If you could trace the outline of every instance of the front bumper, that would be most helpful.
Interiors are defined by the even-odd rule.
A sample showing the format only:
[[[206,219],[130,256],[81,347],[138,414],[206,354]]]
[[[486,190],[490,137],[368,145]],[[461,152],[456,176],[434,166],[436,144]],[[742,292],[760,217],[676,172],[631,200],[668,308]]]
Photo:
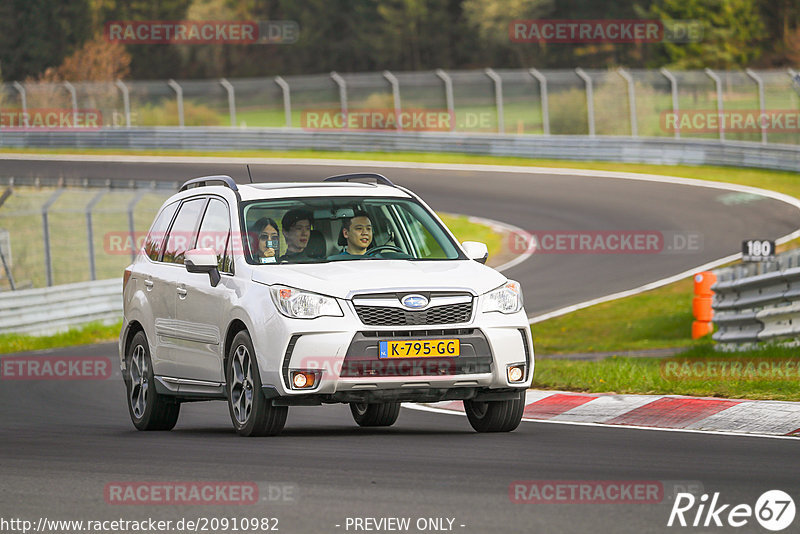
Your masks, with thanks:
[[[530,386],[534,368],[534,356],[529,326],[524,311],[509,315],[494,313],[480,314],[469,323],[461,325],[405,327],[401,330],[364,326],[355,315],[345,313],[345,317],[324,317],[312,320],[297,320],[274,315],[264,329],[271,336],[253,336],[266,396],[277,400],[293,397],[299,405],[304,397],[311,404],[322,402],[356,402],[381,401],[417,402],[441,400],[473,399],[492,391],[513,393]],[[460,339],[463,354],[453,358],[408,358],[380,359],[377,355],[377,343],[382,340],[430,338]],[[290,375],[291,371],[313,371],[317,377],[312,388],[296,389],[291,386]],[[507,367],[512,364],[525,364],[524,380],[512,383],[508,380]]]

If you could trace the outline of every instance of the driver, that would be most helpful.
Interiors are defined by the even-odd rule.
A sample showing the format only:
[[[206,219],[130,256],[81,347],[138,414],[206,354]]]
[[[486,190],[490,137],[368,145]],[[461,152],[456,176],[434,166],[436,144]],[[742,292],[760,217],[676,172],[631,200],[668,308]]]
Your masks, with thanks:
[[[342,234],[347,242],[345,249],[338,255],[332,256],[331,258],[339,259],[343,256],[358,257],[363,257],[372,243],[373,237],[373,229],[371,220],[369,216],[365,211],[357,210],[352,217],[343,220]]]

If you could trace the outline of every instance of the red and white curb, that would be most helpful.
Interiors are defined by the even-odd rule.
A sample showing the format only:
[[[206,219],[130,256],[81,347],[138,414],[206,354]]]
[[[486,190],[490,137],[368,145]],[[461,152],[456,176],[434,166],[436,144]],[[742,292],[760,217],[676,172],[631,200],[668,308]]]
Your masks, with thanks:
[[[671,395],[638,395],[590,394],[556,391],[528,390],[523,420],[583,424],[608,425],[658,429],[778,436],[791,436],[800,437],[800,403],[790,402],[688,397]],[[447,401],[418,406],[431,411],[463,412],[462,401]]]

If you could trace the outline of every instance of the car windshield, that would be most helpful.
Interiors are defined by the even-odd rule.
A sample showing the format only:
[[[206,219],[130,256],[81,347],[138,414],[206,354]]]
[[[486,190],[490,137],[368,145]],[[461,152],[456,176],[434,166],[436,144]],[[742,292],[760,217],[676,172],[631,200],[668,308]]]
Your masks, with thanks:
[[[244,204],[242,210],[245,251],[248,262],[258,264],[313,263],[336,261],[353,261],[365,259],[390,260],[452,260],[462,258],[462,253],[438,220],[420,204],[410,199],[361,197],[327,197],[252,201]]]

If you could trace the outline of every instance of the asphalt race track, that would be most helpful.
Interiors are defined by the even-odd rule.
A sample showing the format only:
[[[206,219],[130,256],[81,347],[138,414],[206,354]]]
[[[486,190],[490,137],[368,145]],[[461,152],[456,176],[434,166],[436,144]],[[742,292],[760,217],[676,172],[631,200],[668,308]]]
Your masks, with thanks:
[[[764,490],[779,489],[800,496],[800,458],[795,440],[524,422],[513,434],[474,434],[465,417],[404,409],[393,428],[374,430],[357,428],[346,406],[291,408],[285,432],[277,438],[244,439],[233,433],[225,402],[184,404],[177,428],[170,433],[136,432],[129,420],[114,344],[59,350],[61,356],[108,356],[113,370],[108,380],[62,381],[2,381],[0,388],[0,518],[101,520],[118,519],[278,518],[279,533],[367,532],[353,527],[353,518],[411,518],[409,532],[503,533],[729,531],[733,528],[667,528],[674,488],[701,487],[706,494],[720,493],[719,503],[753,505]],[[703,249],[688,253],[621,255],[537,254],[505,274],[524,283],[527,312],[539,313],[647,283],[739,251],[742,238],[776,238],[800,228],[800,211],[784,203],[759,197],[731,197],[729,192],[706,188],[583,177],[494,173],[375,169],[420,194],[434,209],[483,216],[531,230],[582,231],[602,230],[692,232],[703,234]],[[152,482],[256,482],[262,501],[237,506],[108,504],[105,493],[108,484]],[[554,504],[513,503],[508,489],[519,480],[556,481],[659,481],[665,490],[660,503]],[[245,182],[245,170],[228,165],[126,164],[0,161],[0,174],[124,178],[177,181],[204,174],[228,173]],[[312,179],[363,168],[252,165],[256,181]],[[738,532],[764,532],[752,517]],[[417,520],[444,518],[443,523],[429,522],[418,529]],[[693,521],[697,506],[686,517]]]

